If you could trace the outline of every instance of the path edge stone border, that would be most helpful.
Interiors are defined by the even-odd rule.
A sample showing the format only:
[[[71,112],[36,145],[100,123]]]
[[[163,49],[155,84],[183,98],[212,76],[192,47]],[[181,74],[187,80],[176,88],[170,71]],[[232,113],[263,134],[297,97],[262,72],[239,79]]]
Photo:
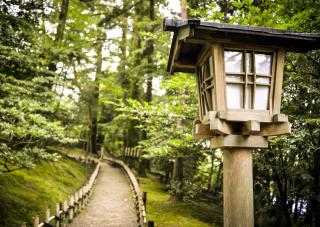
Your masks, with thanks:
[[[133,189],[134,198],[135,202],[135,206],[137,210],[137,221],[140,227],[145,227],[147,223],[145,207],[143,202],[142,195],[139,184],[135,176],[127,165],[122,161],[111,157],[105,156],[102,158],[113,163],[119,166],[124,170],[128,177],[131,185]]]

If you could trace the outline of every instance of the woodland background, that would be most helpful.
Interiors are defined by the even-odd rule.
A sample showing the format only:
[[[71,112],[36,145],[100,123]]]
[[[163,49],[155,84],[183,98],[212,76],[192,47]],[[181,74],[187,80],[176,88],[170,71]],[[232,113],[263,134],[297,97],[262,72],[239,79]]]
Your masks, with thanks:
[[[170,44],[170,34],[161,31],[164,13],[179,17],[179,12],[170,12],[167,0],[1,0],[0,5],[0,173],[5,175],[23,168],[32,168],[41,160],[56,161],[59,155],[45,151],[48,145],[58,144],[83,147],[89,153],[97,154],[101,147],[115,156],[120,156],[125,147],[136,147],[145,152],[138,162],[126,160],[143,177],[148,169],[161,174],[175,200],[194,199],[206,196],[221,204],[222,192],[222,167],[221,150],[210,150],[207,142],[192,139],[192,121],[198,116],[195,75],[179,73],[172,75],[165,73]],[[255,222],[257,226],[320,226],[320,51],[312,51],[305,54],[286,53],[284,95],[282,103],[282,112],[288,115],[293,127],[292,134],[270,139],[270,148],[254,151],[254,180]],[[188,17],[217,22],[261,26],[307,32],[320,32],[320,0],[193,0],[187,2]]]

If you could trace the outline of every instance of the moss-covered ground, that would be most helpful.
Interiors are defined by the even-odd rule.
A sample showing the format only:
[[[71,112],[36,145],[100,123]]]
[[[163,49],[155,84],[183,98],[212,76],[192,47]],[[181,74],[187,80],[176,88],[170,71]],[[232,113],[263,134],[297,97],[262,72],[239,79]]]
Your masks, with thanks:
[[[222,226],[223,224],[222,207],[214,204],[212,202],[186,201],[178,202],[174,201],[170,198],[170,194],[165,190],[165,186],[159,182],[152,178],[139,178],[142,190],[147,192],[147,206],[146,210],[147,215],[147,219],[154,221],[156,227],[191,227]]]
[[[58,146],[60,147],[54,146],[48,146],[47,148],[48,150],[62,154],[65,154],[74,157],[81,157],[85,155],[85,151],[82,149],[74,147],[66,147]]]
[[[0,175],[0,226],[2,227],[20,226],[22,222],[32,223],[32,217],[37,214],[39,214],[42,221],[46,207],[50,206],[54,213],[56,202],[65,200],[70,195],[80,188],[92,171],[88,166],[72,160],[63,156],[57,162],[48,162],[42,161],[33,169],[25,169],[6,174]]]

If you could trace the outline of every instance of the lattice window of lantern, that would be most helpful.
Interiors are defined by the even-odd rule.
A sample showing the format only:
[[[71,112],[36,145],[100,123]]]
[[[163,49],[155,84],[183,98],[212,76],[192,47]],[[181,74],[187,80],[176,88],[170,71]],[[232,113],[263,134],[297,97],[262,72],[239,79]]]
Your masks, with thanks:
[[[226,85],[226,89],[227,109],[241,109],[264,110],[270,110],[271,85],[273,72],[272,67],[272,54],[252,51],[244,51],[224,50],[224,61]]]
[[[213,65],[212,58],[210,55],[198,69],[197,71],[198,89],[200,105],[200,114],[202,119],[208,112],[213,110],[214,108],[214,104],[212,96],[213,91],[214,87],[213,82]]]

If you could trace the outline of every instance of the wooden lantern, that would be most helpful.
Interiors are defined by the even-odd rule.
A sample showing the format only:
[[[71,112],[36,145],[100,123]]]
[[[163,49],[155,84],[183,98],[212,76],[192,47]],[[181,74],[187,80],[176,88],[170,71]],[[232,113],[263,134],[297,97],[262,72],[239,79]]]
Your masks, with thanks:
[[[167,69],[169,73],[180,72],[196,73],[199,99],[199,118],[194,123],[193,134],[195,138],[212,139],[212,148],[237,147],[243,147],[262,148],[268,145],[266,137],[289,133],[290,127],[287,116],[280,113],[282,87],[285,51],[303,52],[320,47],[320,36],[316,34],[299,33],[285,30],[279,30],[261,27],[255,27],[223,24],[193,20],[164,19],[164,30],[174,32]]]
[[[222,148],[223,154],[223,184],[224,206],[224,227],[254,227],[253,210],[252,150],[252,148],[263,148],[268,146],[267,137],[291,132],[288,117],[280,112],[285,51],[302,52],[320,48],[320,35],[316,34],[300,33],[284,30],[279,30],[267,28],[213,23],[195,20],[164,19],[164,30],[174,32],[169,57],[167,71],[171,73],[178,72],[196,73],[199,101],[199,118],[194,121],[193,134],[195,138],[211,139],[211,148]]]

